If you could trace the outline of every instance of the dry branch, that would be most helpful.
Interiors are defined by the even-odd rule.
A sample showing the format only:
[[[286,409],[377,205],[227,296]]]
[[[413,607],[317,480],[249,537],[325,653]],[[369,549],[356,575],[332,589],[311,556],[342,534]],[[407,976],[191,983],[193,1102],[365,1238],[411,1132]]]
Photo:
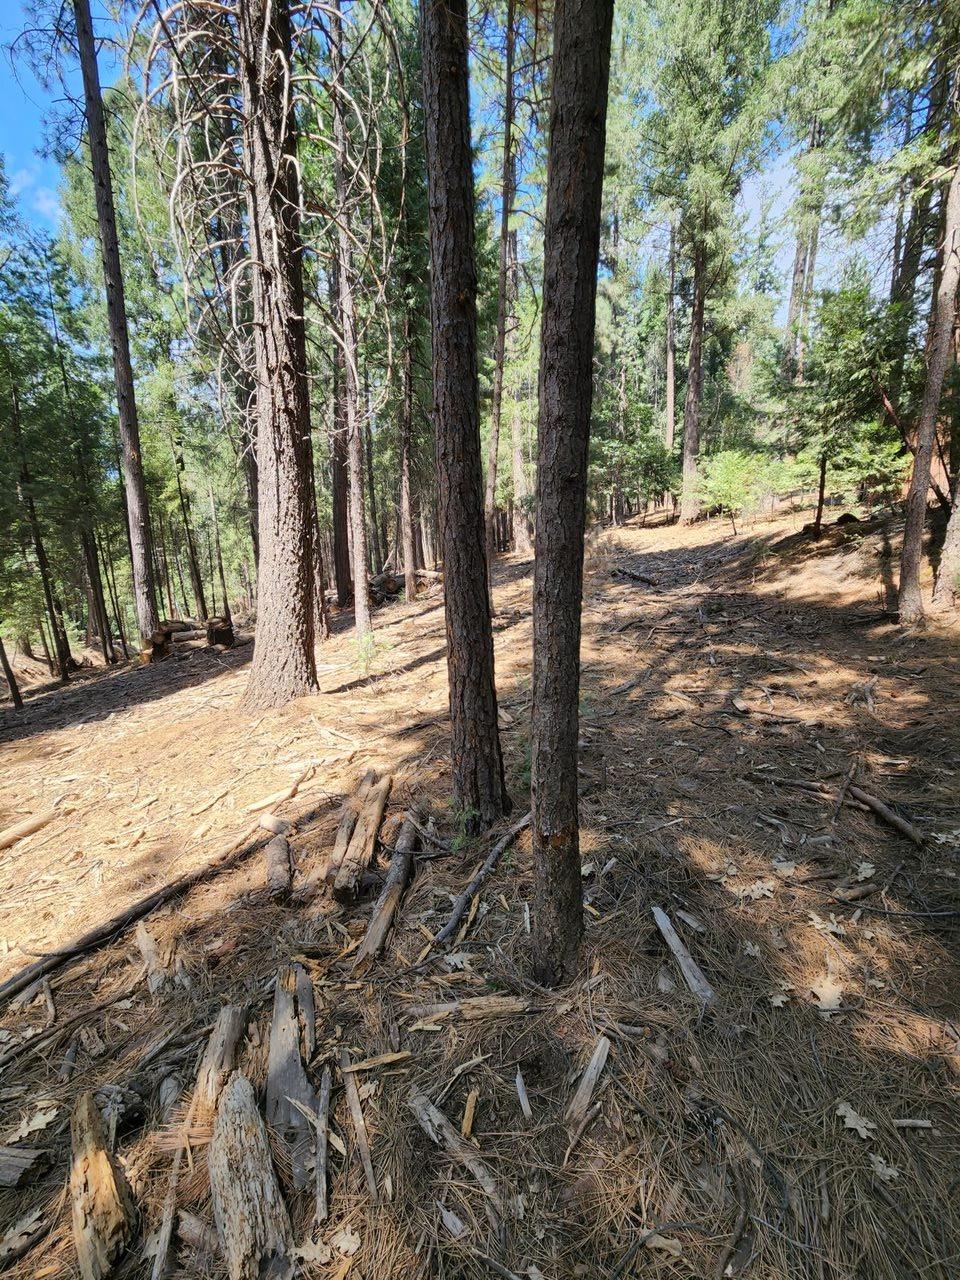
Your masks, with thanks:
[[[448,921],[435,936],[432,943],[433,948],[442,945],[455,934],[473,899],[484,883],[495,869],[503,853],[529,824],[532,815],[528,813],[506,832],[494,846],[478,871],[462,893],[456,898]]]
[[[690,990],[701,1002],[705,1008],[715,997],[715,993],[683,942],[677,934],[668,916],[659,907],[653,907],[652,913],[657,926],[673,955]]]
[[[396,844],[383,887],[375,906],[372,918],[354,963],[355,970],[364,967],[379,954],[385,943],[387,935],[411,874],[418,835],[417,815],[415,810],[411,810],[405,820]]]
[[[420,1090],[416,1085],[412,1085],[406,1102],[426,1135],[438,1146],[443,1146],[451,1157],[469,1171],[486,1194],[497,1213],[502,1215],[503,1205],[498,1194],[494,1177],[473,1146],[460,1135],[446,1117]]]
[[[27,836],[36,832],[49,823],[58,816],[58,810],[51,809],[24,820],[19,823],[0,831],[0,850],[8,848]]]

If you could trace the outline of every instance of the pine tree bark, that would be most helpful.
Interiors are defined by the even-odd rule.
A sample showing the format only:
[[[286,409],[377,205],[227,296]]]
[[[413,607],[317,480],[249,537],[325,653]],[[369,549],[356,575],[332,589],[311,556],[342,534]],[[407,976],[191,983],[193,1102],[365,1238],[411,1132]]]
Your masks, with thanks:
[[[550,986],[570,978],[576,970],[583,925],[577,782],[580,633],[588,451],[593,388],[592,372],[596,292],[613,0],[556,0],[547,189],[539,406],[536,537],[533,614],[532,825],[534,872],[534,963],[538,980]]]
[[[108,538],[105,532],[103,539],[98,536],[95,531],[103,573],[107,586],[118,635],[125,660],[129,658],[129,651],[119,601]]]
[[[148,647],[158,624],[149,515],[132,370],[107,137],[89,0],[73,0],[77,39],[84,89],[85,107],[113,358],[122,454],[122,470],[130,537],[135,610],[142,649]]]
[[[188,568],[198,619],[202,621],[208,617],[208,613],[195,536],[192,528],[189,496],[183,487],[182,476],[184,465],[182,449],[175,439],[172,428],[168,428],[168,433],[175,474],[178,497],[185,537]]]
[[[428,188],[433,344],[433,382],[449,688],[454,802],[469,829],[492,822],[509,809],[498,731],[484,520],[479,424],[473,162],[470,132],[467,15],[466,0],[424,0],[421,12],[423,82]]]
[[[956,608],[960,597],[960,514],[960,482],[955,488],[939,563],[932,604],[934,610],[939,611]]]
[[[898,604],[901,623],[916,623],[924,613],[920,582],[922,546],[938,413],[945,375],[952,355],[953,332],[960,281],[960,149],[953,156],[954,166],[946,202],[943,239],[938,256],[938,280],[932,301],[925,384],[917,432],[917,443],[910,486],[906,502],[906,515],[901,559]]]
[[[706,254],[702,246],[697,245],[693,253],[694,280],[683,426],[682,484],[680,511],[681,524],[693,523],[700,515],[700,505],[697,491],[700,425],[702,394],[702,352],[705,318],[705,290]]]
[[[332,424],[329,437],[330,454],[333,556],[334,577],[338,608],[346,607],[352,592],[351,565],[348,519],[348,477],[346,451],[346,433],[343,398],[344,392],[344,360],[339,341],[334,343],[332,362]],[[329,278],[330,308],[340,330],[339,272],[334,261]]]
[[[403,322],[403,390],[401,418],[400,495],[400,518],[402,554],[406,601],[410,602],[415,599],[417,588],[411,488],[411,463],[413,424],[413,333],[409,310],[405,310]]]
[[[313,530],[309,477],[310,406],[305,333],[296,128],[288,82],[291,71],[291,29],[288,0],[249,0],[239,8],[240,75],[243,95],[245,167],[249,176],[247,198],[252,268],[259,491],[259,533],[258,616],[252,670],[243,703],[249,707],[276,706],[317,689],[314,649]]]
[[[353,562],[354,621],[358,639],[362,644],[372,633],[368,583],[369,552],[365,520],[363,490],[364,455],[361,420],[358,410],[358,346],[352,246],[349,222],[347,156],[349,141],[344,100],[346,91],[342,23],[339,0],[335,0],[329,11],[329,48],[332,91],[334,154],[334,179],[337,207],[337,246],[340,326],[343,358],[343,406],[349,482],[349,528]]]
[[[484,505],[488,569],[492,564],[496,550],[494,528],[507,328],[511,321],[510,222],[515,190],[515,162],[513,146],[514,88],[515,0],[507,0],[505,36],[504,121],[501,173],[501,207],[499,237],[498,301],[491,408],[491,420]]]
[[[21,694],[1,636],[0,637],[0,663],[14,708],[18,710],[22,709],[23,703]]]
[[[232,619],[227,589],[218,515],[213,488],[212,479],[208,477],[208,495],[216,556],[217,567],[224,607],[222,613],[223,619],[232,626]]]
[[[676,254],[675,243],[676,233],[672,215],[669,237],[668,270],[668,288],[666,318],[665,403],[665,427],[664,442],[667,453],[672,455],[675,439],[676,387],[675,359],[676,355],[675,322],[675,288]]]

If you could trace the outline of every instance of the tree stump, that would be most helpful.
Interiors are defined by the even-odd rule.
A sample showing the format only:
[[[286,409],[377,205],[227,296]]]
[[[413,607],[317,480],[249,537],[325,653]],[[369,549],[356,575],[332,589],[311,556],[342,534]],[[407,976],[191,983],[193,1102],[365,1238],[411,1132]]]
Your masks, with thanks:
[[[208,646],[213,647],[219,645],[231,649],[235,643],[235,636],[232,622],[222,617],[208,618],[206,625],[206,638]]]

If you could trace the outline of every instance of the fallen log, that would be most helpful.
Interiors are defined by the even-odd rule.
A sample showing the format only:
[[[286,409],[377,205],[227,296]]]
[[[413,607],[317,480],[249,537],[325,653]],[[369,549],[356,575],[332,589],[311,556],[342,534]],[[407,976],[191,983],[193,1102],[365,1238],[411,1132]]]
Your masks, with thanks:
[[[455,934],[475,895],[495,869],[503,853],[530,823],[532,814],[527,813],[521,820],[508,830],[494,846],[479,870],[461,894],[456,898],[448,921],[434,937],[431,946],[436,947],[444,944]]]
[[[418,837],[418,816],[416,810],[411,810],[406,817],[396,843],[384,884],[375,906],[371,920],[354,962],[354,969],[362,969],[380,953],[411,874]]]
[[[286,897],[290,891],[292,879],[292,866],[290,845],[285,836],[279,833],[268,842],[265,850],[267,869],[266,875],[268,892],[272,898],[279,899]]]
[[[334,880],[334,895],[338,900],[348,901],[356,895],[358,882],[374,856],[378,832],[392,785],[392,775],[386,774],[378,781],[371,783],[360,811],[349,843],[337,868]]]
[[[22,821],[0,832],[0,850],[8,848],[15,844],[20,840],[38,831],[55,819],[58,815],[58,809],[49,809]]]
[[[215,617],[207,620],[205,633],[207,645],[213,647],[218,645],[231,649],[235,643],[235,635],[232,622],[222,617]]]
[[[0,984],[0,1000],[11,997],[28,987],[39,978],[107,942],[158,907],[183,894],[200,882],[231,868],[262,847],[267,835],[254,836],[257,828],[253,828],[225,852],[203,866],[168,883],[65,946],[42,956]]]
[[[232,1075],[221,1097],[208,1154],[208,1163],[214,1220],[230,1280],[291,1280],[294,1273],[294,1248],[289,1217],[272,1164],[267,1134],[250,1082],[238,1072]]]
[[[135,1214],[133,1197],[124,1175],[107,1146],[93,1092],[87,1091],[78,1099],[71,1121],[72,1150],[70,1184],[72,1207],[72,1228],[79,1270],[84,1280],[102,1280],[110,1273],[132,1237]]]
[[[317,1096],[307,1077],[301,1054],[301,1043],[305,1042],[310,1054],[315,1032],[315,1018],[312,986],[302,965],[290,965],[281,969],[277,976],[269,1045],[265,1108],[267,1122],[288,1149],[294,1187],[303,1188],[309,1182],[308,1171],[314,1126],[310,1118],[317,1111]]]

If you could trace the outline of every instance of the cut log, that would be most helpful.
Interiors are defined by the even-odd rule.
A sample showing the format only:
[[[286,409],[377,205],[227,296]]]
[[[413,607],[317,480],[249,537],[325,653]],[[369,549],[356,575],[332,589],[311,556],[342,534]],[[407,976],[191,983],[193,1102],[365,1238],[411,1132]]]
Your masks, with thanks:
[[[144,647],[141,652],[141,660],[145,666],[168,657],[171,651],[171,639],[170,634],[162,630],[153,632],[148,643]]]
[[[78,1100],[71,1120],[72,1152],[70,1191],[72,1203],[72,1225],[79,1269],[85,1280],[100,1280],[109,1275],[131,1238],[135,1216],[133,1197],[123,1173],[106,1145],[99,1112],[92,1092],[85,1092]]]
[[[564,1119],[568,1128],[575,1131],[589,1110],[597,1083],[605,1065],[611,1045],[610,1040],[602,1034],[597,1040],[591,1058],[583,1072],[576,1090],[566,1110]]]
[[[349,901],[355,896],[360,879],[374,856],[378,832],[392,785],[392,776],[388,774],[371,784],[348,845],[337,870],[334,882],[334,895],[340,901]]]
[[[37,1148],[17,1146],[0,1146],[0,1187],[19,1187],[46,1168],[50,1162],[50,1156],[48,1152]]]
[[[231,649],[235,643],[235,636],[232,622],[221,617],[215,617],[207,620],[206,627],[206,639],[208,646],[212,647],[218,645]]]
[[[360,782],[355,793],[345,798],[341,809],[339,822],[335,838],[333,850],[327,865],[327,873],[330,879],[334,878],[341,864],[352,837],[360,814],[370,790],[376,781],[376,772],[371,769],[366,772]]]
[[[0,832],[0,850],[7,849],[22,839],[38,831],[55,819],[58,815],[58,809],[51,809],[35,815],[1,831]]]
[[[286,835],[289,831],[292,824],[287,820],[279,817],[270,811],[262,812],[259,819],[259,826],[275,835]]]
[[[233,1073],[221,1096],[207,1159],[215,1224],[230,1280],[291,1280],[294,1273],[294,1248],[289,1217],[272,1164],[267,1133],[249,1081],[240,1073]]]
[[[431,945],[436,947],[444,944],[456,933],[475,895],[495,869],[503,853],[530,823],[531,814],[527,813],[523,818],[507,831],[495,845],[475,876],[455,901],[448,921],[435,936]]]
[[[300,1189],[308,1185],[308,1173],[315,1123],[311,1119],[317,1111],[317,1096],[307,1077],[301,1054],[301,1037],[310,1041],[313,1036],[313,1009],[312,986],[301,965],[284,966],[277,975],[273,1015],[270,1035],[265,1106],[267,1122],[288,1148],[294,1186]]]
[[[418,815],[416,810],[411,810],[407,815],[397,839],[384,884],[375,906],[372,918],[354,963],[354,969],[363,969],[379,954],[384,945],[395,914],[411,875],[418,836]]]
[[[277,835],[266,845],[267,888],[271,897],[278,899],[284,898],[289,894],[292,880],[292,867],[290,847],[285,835]]]
[[[701,1004],[705,1007],[716,997],[714,991],[682,941],[677,934],[668,916],[658,907],[653,907],[652,914],[659,930],[675,958],[690,991],[700,1000]]]
[[[169,639],[175,644],[191,642],[206,638],[207,633],[205,628],[200,627],[195,629],[181,630],[170,634]]]
[[[424,1132],[436,1145],[444,1147],[450,1156],[469,1171],[488,1197],[494,1210],[500,1215],[504,1210],[492,1173],[480,1157],[475,1147],[461,1136],[446,1117],[416,1086],[412,1085],[408,1094],[407,1103]]]

